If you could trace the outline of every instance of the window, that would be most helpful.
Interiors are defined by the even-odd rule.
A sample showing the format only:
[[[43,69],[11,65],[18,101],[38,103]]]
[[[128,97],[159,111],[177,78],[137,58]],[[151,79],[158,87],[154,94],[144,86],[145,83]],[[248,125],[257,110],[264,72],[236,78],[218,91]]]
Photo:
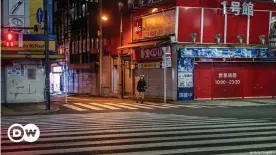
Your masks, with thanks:
[[[85,17],[86,9],[86,4],[83,4],[82,7],[82,11],[83,15],[81,16]]]
[[[28,68],[27,72],[28,76],[28,80],[36,80],[36,69],[34,68]]]

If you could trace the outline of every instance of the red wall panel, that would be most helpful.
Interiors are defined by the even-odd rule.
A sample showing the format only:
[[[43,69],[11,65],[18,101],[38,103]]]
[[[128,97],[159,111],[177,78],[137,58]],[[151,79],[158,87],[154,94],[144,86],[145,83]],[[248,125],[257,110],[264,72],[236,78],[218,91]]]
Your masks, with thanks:
[[[201,9],[195,8],[179,8],[179,16],[178,35],[178,41],[181,42],[192,42],[192,40],[190,36],[191,33],[197,33],[197,42],[199,42],[201,33],[200,34],[201,22]]]
[[[208,63],[203,64],[205,65],[195,65],[195,69],[194,76],[195,77],[194,82],[195,80],[194,86],[195,98],[211,98],[212,88],[212,83],[211,85],[212,77],[212,70],[209,68],[212,68],[212,64]]]
[[[194,84],[195,92],[195,99],[206,98],[220,98],[243,97],[267,97],[276,96],[276,63],[216,63],[212,64],[204,63],[199,63],[195,68],[195,86]],[[227,77],[223,76],[226,72]],[[234,77],[234,72],[237,77]],[[228,76],[230,72],[231,76]]]
[[[269,12],[258,11],[254,11],[254,15],[250,20],[250,34],[249,32],[250,38],[250,44],[260,44],[259,36],[261,35],[265,35],[267,39],[266,42],[267,44],[269,33]]]
[[[243,91],[244,95],[242,96],[247,97],[253,96],[254,92],[253,86],[254,84],[254,78],[253,74],[254,68],[251,63],[245,63],[244,66],[244,79],[246,79],[244,85]]]
[[[243,95],[243,91],[244,77],[242,64],[238,63],[217,63],[213,65],[213,70],[212,74],[213,78],[212,82],[213,92],[213,98],[225,98],[238,97],[242,97]]]
[[[237,38],[238,35],[242,35],[244,36],[244,40],[243,43],[246,43],[247,37],[247,29],[248,17],[246,16],[240,16],[232,15],[228,15],[227,20],[227,35],[226,42],[229,43],[239,43],[238,39]]]
[[[219,13],[219,9],[204,9],[204,19],[203,36],[203,42],[206,43],[216,43],[215,35],[217,34],[221,34],[221,43],[225,42],[224,41],[224,16]]]
[[[176,4],[178,6],[199,7],[203,7],[216,8],[222,8],[221,4],[222,0],[175,0],[177,1]],[[270,4],[272,3],[262,2],[253,2],[255,11],[256,10],[276,10],[276,5]],[[230,3],[234,0],[227,0],[229,4]],[[240,2],[243,2],[243,0],[240,0]]]

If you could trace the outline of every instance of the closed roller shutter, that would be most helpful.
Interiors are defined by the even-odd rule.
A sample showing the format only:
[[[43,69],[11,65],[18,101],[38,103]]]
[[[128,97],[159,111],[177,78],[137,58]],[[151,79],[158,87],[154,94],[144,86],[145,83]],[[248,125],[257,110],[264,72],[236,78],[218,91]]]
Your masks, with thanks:
[[[266,63],[257,62],[253,63],[199,63],[195,67],[195,99],[206,99],[210,98],[214,99],[227,98],[229,99],[234,98],[250,98],[259,97],[270,98],[276,95],[276,73],[275,69],[276,67],[275,63]]]
[[[137,91],[136,89],[138,81],[139,81],[140,75],[144,75],[148,86],[148,90],[150,90],[144,94],[153,97],[163,97],[164,95],[164,74],[163,69],[159,68],[161,69],[136,69],[135,72],[135,91]],[[166,79],[167,87],[167,95],[168,97],[172,97],[172,69],[170,68],[169,67],[166,71],[166,75],[167,75]]]

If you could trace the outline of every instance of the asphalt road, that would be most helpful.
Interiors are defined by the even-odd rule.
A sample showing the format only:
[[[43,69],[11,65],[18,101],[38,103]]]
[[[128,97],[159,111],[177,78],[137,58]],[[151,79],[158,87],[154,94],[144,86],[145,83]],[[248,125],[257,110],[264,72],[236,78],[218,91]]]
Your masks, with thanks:
[[[95,99],[83,98],[71,98],[67,104],[61,105],[60,111],[52,114],[44,115],[14,116],[3,116],[1,119],[1,154],[6,155],[58,154],[65,155],[99,155],[104,154],[127,155],[167,155],[171,154],[182,155],[231,155],[276,154],[276,107],[273,105],[234,107],[230,105],[222,105],[213,106],[199,105],[167,104],[147,102],[141,104],[130,100],[108,99],[99,98]],[[8,128],[14,123],[18,123],[24,125],[32,123],[38,126],[40,131],[40,135],[38,140],[32,143],[24,142],[15,143],[10,141],[7,135]]]
[[[170,114],[160,114],[144,112],[116,112],[72,114],[36,115],[14,117],[10,116],[2,117],[1,155],[17,155],[50,154],[73,155],[92,155],[105,154],[128,155],[162,155],[166,154],[197,155],[214,155],[221,154],[240,155],[265,154],[276,154],[276,121],[265,119],[247,119],[225,118],[217,118],[190,116]],[[24,142],[15,143],[10,141],[6,133],[9,127],[12,123],[19,123],[24,125],[30,123],[34,123],[40,128],[40,136],[38,141],[32,143]]]
[[[228,105],[212,105],[206,106],[208,105],[192,104],[166,104],[160,103],[144,102],[143,104],[130,100],[113,99],[111,98],[107,99],[103,98],[96,98],[94,99],[82,97],[74,97],[69,99],[67,104],[63,104],[60,108],[59,114],[89,113],[94,113],[117,112],[146,112],[162,114],[172,114],[194,116],[221,117],[228,118],[247,118],[251,119],[266,118],[276,119],[276,104],[272,105],[265,105],[255,106],[257,105],[249,106],[232,106],[230,101]]]

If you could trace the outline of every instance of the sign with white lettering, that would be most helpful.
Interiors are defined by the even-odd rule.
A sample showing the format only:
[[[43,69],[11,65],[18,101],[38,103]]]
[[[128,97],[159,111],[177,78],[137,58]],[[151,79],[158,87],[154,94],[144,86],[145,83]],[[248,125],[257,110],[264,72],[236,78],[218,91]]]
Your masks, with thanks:
[[[242,82],[238,79],[238,77],[237,73],[218,73],[217,80],[215,80],[215,84],[220,85],[238,85]]]
[[[252,2],[248,2],[244,1],[241,5],[241,2],[237,1],[232,1],[231,4],[228,4],[227,1],[223,1],[221,4],[223,7],[223,14],[228,14],[228,13],[236,15],[240,15],[253,16],[254,12],[254,4],[250,3]]]
[[[158,62],[162,61],[162,48],[160,47],[155,47],[151,48],[136,48],[134,54],[135,52],[135,56],[136,62],[142,63],[145,62],[155,62],[160,61]]]
[[[145,6],[148,6],[154,4],[159,3],[165,0],[128,0],[128,7],[129,9],[138,8]]]

